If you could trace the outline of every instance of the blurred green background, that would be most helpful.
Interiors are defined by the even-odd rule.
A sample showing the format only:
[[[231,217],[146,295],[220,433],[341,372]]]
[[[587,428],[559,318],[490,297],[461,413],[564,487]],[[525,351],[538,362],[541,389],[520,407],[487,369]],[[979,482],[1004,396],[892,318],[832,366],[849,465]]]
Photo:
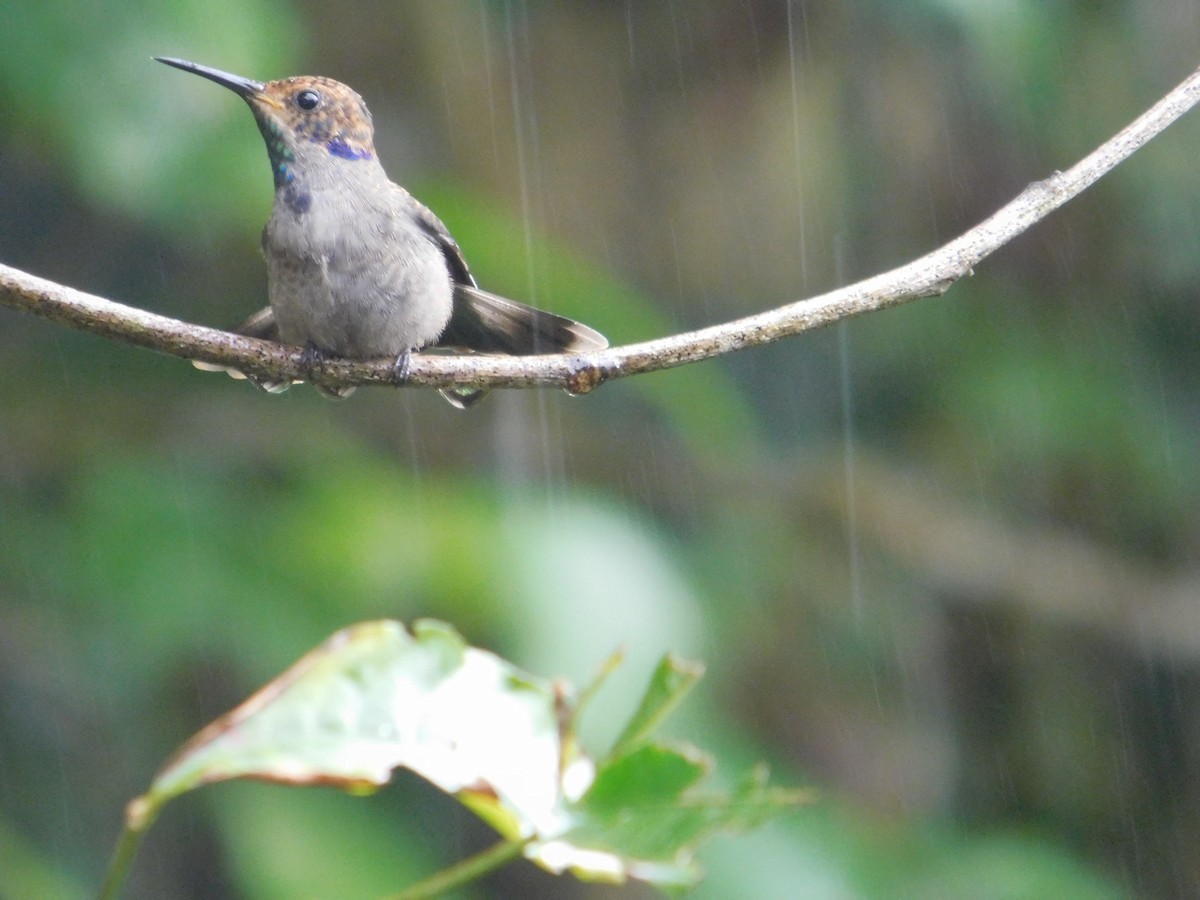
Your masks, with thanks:
[[[341,626],[367,618],[436,616],[530,671],[583,683],[618,645],[631,656],[585,731],[601,750],[665,650],[705,660],[710,673],[670,729],[716,751],[728,778],[766,758],[780,783],[818,786],[822,803],[704,854],[710,878],[695,895],[714,898],[1169,897],[1200,895],[1200,316],[1200,115],[1194,113],[1082,197],[989,260],[949,294],[730,358],[611,384],[583,399],[552,392],[502,392],[465,414],[426,391],[364,390],[337,404],[302,386],[278,398],[165,357],[0,309],[0,897],[80,897],[95,889],[128,801],[179,742]],[[245,105],[215,86],[150,62],[151,54],[177,55],[261,79],[319,72],[353,85],[372,107],[383,164],[448,222],[485,287],[583,319],[622,344],[766,309],[897,265],[972,226],[1031,181],[1068,166],[1135,116],[1200,63],[1200,10],[1193,0],[1074,2],[707,0],[646,3],[452,0],[331,4],[300,0],[128,0],[99,7],[9,0],[0,9],[0,260],[56,281],[190,321],[227,326],[264,303],[266,277],[256,244],[272,198],[266,155]],[[490,843],[487,829],[416,779],[403,775],[373,799],[244,783],[207,788],[169,806],[140,853],[127,897],[376,897]],[[649,890],[582,885],[517,864],[464,897],[636,897]]]

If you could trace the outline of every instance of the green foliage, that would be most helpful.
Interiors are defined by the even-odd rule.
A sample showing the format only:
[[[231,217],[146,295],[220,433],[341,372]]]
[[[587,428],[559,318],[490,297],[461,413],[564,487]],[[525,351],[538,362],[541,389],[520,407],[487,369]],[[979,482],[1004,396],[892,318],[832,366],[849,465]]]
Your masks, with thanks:
[[[151,60],[151,55],[178,54],[261,78],[293,65],[302,44],[299,20],[291,5],[273,0],[173,0],[169,3],[138,0],[109,5],[102,16],[83,16],[73,3],[52,0],[44,3],[6,3],[0,13],[0,32],[15,37],[0,58],[0,111],[6,120],[24,123],[25,139],[41,149],[42,161],[55,164],[82,195],[102,207],[169,226],[194,223],[196,212],[223,217],[223,224],[244,228],[269,208],[270,178],[254,124],[241,103],[173,76]],[[219,32],[207,27],[219,21]]]
[[[41,852],[4,818],[0,816],[0,897],[7,898],[37,897],[52,900],[85,896],[87,892],[80,880],[73,875],[60,859],[55,859]]]

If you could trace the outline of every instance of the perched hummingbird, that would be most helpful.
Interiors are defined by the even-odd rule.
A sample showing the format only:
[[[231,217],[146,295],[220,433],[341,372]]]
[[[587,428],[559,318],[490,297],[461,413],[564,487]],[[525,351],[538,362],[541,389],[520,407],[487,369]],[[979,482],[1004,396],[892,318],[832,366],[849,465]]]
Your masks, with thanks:
[[[605,337],[585,325],[480,290],[449,230],[429,209],[389,179],[375,154],[372,117],[361,97],[346,85],[324,77],[300,76],[262,83],[177,58],[155,57],[162,63],[202,76],[234,91],[248,103],[265,141],[275,184],[274,208],[263,233],[262,246],[268,264],[269,306],[238,327],[239,333],[305,347],[313,364],[325,355],[358,359],[394,357],[398,380],[404,379],[410,352],[431,346],[516,355],[598,350],[608,346]],[[442,391],[455,406],[466,407],[483,396],[484,390],[468,388]],[[260,384],[272,393],[288,388],[287,382]],[[354,389],[329,390],[322,391],[343,397]]]

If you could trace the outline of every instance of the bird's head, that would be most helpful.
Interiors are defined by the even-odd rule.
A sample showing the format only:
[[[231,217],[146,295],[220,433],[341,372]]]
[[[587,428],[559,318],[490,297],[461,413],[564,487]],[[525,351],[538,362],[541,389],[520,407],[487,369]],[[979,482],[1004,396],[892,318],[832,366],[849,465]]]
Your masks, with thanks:
[[[267,82],[260,82],[180,59],[156,57],[158,61],[216,82],[241,96],[251,108],[266,143],[276,187],[286,185],[295,178],[294,166],[298,155],[310,156],[308,144],[324,149],[331,156],[347,160],[374,160],[372,116],[359,94],[340,82],[320,76],[295,76]]]

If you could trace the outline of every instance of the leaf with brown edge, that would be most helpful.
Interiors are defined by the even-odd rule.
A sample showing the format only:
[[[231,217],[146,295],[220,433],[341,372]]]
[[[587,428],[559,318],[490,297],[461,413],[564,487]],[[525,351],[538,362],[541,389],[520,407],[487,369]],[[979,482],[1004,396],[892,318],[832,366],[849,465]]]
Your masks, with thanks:
[[[211,723],[183,745],[159,773],[143,801],[155,808],[174,796],[201,785],[234,778],[250,778],[295,785],[328,785],[364,793],[388,783],[395,767],[408,767],[447,792],[470,794],[474,805],[502,804],[519,830],[550,825],[557,802],[560,740],[555,690],[549,683],[530,677],[492,654],[468,647],[450,627],[429,621],[418,622],[411,636],[401,623],[386,620],[356,624],[337,633],[235,709]]]

